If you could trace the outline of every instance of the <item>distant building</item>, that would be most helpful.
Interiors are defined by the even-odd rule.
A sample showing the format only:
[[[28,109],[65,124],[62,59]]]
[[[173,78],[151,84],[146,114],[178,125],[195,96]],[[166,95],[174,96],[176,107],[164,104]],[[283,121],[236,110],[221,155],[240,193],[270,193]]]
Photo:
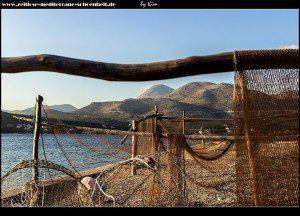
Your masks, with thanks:
[[[23,124],[24,128],[24,130],[29,131],[31,131],[33,128],[33,126],[29,124],[25,125],[26,124]]]
[[[42,128],[44,132],[49,132],[50,128],[49,126],[42,125]]]

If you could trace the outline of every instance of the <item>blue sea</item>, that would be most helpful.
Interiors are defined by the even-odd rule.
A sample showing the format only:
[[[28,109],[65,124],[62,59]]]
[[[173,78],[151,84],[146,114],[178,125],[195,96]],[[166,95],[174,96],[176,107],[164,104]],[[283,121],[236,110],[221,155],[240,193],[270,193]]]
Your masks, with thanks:
[[[58,134],[56,139],[53,134],[44,134],[39,139],[39,159],[45,159],[45,154],[47,160],[65,167],[69,169],[73,172],[86,170],[125,160],[127,159],[130,148],[131,138],[130,135],[124,144],[120,145],[121,140],[124,138],[124,135],[98,135],[78,134],[74,135],[62,134]],[[16,165],[22,160],[32,160],[33,142],[33,134],[1,134],[1,176],[2,176]],[[101,151],[97,153],[90,151],[91,148]],[[67,160],[68,158],[76,170],[74,170]],[[116,152],[120,147],[124,148],[123,151]],[[59,147],[58,142],[63,150]]]

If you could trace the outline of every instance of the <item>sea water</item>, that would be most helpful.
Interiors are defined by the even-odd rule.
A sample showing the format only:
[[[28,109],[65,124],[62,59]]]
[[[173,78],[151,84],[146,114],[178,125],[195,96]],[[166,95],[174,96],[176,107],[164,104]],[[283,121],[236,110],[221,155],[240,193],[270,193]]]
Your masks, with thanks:
[[[120,143],[124,136],[120,135],[99,135],[77,134],[76,135],[60,134],[56,135],[56,137],[52,134],[43,134],[39,139],[39,159],[47,160],[59,165],[63,166],[75,173],[81,171],[90,169],[125,160],[128,156],[128,151],[115,152],[120,147]],[[33,142],[33,134],[1,134],[1,176],[2,176],[16,165],[22,160],[32,160]],[[131,142],[131,137],[129,136],[125,144],[122,144],[125,146]],[[96,153],[91,151],[92,148],[101,151]]]

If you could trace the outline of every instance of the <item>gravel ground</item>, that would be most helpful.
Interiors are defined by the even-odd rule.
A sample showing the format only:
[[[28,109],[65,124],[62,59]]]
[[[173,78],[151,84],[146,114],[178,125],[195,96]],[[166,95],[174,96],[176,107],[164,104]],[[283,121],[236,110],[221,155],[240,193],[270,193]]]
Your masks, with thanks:
[[[143,206],[200,206],[218,207],[237,206],[235,190],[235,180],[234,151],[230,151],[224,158],[219,160],[217,164],[208,163],[206,168],[210,168],[214,167],[213,171],[219,171],[219,174],[215,174],[202,167],[192,159],[186,157],[185,164],[185,186],[183,190],[179,189],[175,186],[177,182],[176,179],[181,179],[177,168],[172,175],[175,180],[172,185],[169,180],[168,175],[168,171],[167,157],[160,157],[159,162],[159,177],[154,175],[152,171],[143,167],[137,170],[133,177],[130,173],[131,170],[130,165],[123,166],[109,172],[100,179],[104,182],[103,190],[109,195],[115,199],[115,206],[129,207],[130,206],[136,207]],[[113,199],[101,195],[100,198],[96,190],[93,197],[96,206],[114,206]]]
[[[190,204],[196,206],[237,206],[237,203],[235,191],[235,167],[234,160],[229,161],[219,164],[218,171],[221,172],[215,174],[202,167],[191,160],[186,160],[186,173],[190,176],[200,184],[196,187],[191,183],[187,185],[192,188],[191,192],[193,193],[189,194]],[[234,155],[234,152],[229,153]]]
[[[167,153],[163,152],[158,155],[151,155],[156,162],[155,169],[147,166],[143,158],[136,158],[107,166],[102,168],[98,182],[101,188],[96,185],[93,195],[93,206],[110,207],[114,206],[119,207],[145,207],[149,206],[160,207],[180,206],[195,207],[237,207],[236,186],[236,152],[233,147],[229,152],[219,159],[214,161],[195,161],[187,152],[184,156],[184,164],[182,164],[178,157],[174,157]],[[272,166],[267,166],[268,169],[259,170],[260,183],[265,180],[262,189],[267,189],[262,193],[264,201],[276,206],[298,206],[299,194],[293,194],[299,192],[299,168],[291,171],[290,167],[295,168],[298,163],[298,158],[281,157],[279,161],[267,155],[264,159],[272,159]],[[254,203],[248,203],[253,201],[252,186],[246,178],[250,178],[247,166],[249,166],[248,162],[242,158],[237,165],[241,179],[242,187],[239,191],[243,200],[239,199],[240,204],[246,204],[245,206],[254,206]],[[69,190],[75,193],[70,195],[63,193],[67,200],[72,200],[72,195],[76,196],[79,201],[72,206],[89,206],[90,197],[86,194],[78,197],[79,189],[75,183],[73,188]],[[214,145],[204,147],[200,146],[196,146],[195,151],[219,151]],[[278,181],[282,175],[286,181]],[[131,174],[133,166],[135,169],[135,175]],[[84,204],[78,202],[82,200]],[[53,194],[57,191],[51,191]],[[290,165],[295,162],[294,166]],[[57,202],[61,201],[60,197]]]

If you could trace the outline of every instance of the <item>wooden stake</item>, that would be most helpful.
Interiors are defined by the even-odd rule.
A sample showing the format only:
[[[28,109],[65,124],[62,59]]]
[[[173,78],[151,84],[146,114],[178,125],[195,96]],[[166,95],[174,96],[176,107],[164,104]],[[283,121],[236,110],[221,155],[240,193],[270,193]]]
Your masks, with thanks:
[[[132,158],[134,158],[137,154],[137,141],[138,137],[134,135],[132,135]],[[135,131],[136,131],[137,127],[136,126],[136,120],[132,120],[132,130]],[[132,165],[131,172],[132,175],[135,175],[136,172],[134,168],[134,165]]]
[[[39,95],[38,95],[36,99],[36,105],[35,122],[35,126],[33,142],[33,160],[38,160],[38,150],[39,136],[41,125],[41,106],[43,99],[43,97]],[[40,193],[38,184],[39,178],[38,163],[36,163],[32,168],[32,179],[33,181],[31,187],[31,193],[30,197],[29,206],[36,206],[40,205],[40,201],[41,201],[40,197]]]
[[[183,110],[183,121],[182,119],[183,123],[183,132],[181,133],[185,134],[185,110]]]
[[[158,106],[155,106],[155,114],[154,123],[153,138],[152,143],[153,149],[152,147],[152,152],[154,152],[158,151],[158,147],[157,132],[157,123],[158,117],[157,119],[158,113]]]
[[[38,160],[38,150],[39,136],[41,125],[41,106],[43,99],[43,97],[39,95],[38,95],[36,99],[36,106],[35,121],[35,125],[33,143],[33,160]],[[33,169],[33,180],[36,182],[38,182],[38,176],[39,176],[37,167],[34,166]]]

